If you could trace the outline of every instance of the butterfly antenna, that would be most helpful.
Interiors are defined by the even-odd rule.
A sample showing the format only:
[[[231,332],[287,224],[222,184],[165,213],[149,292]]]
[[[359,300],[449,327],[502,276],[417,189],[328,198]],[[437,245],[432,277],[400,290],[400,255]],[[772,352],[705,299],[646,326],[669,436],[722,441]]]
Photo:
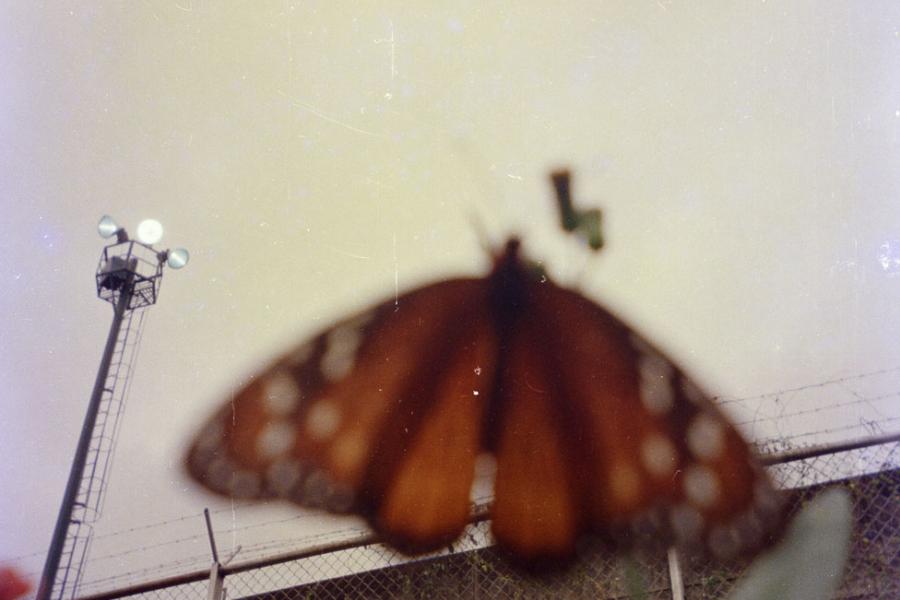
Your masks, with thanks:
[[[471,210],[468,216],[470,224],[474,230],[480,246],[488,255],[496,258],[497,252],[496,244],[492,243],[490,235],[482,217],[477,211]]]

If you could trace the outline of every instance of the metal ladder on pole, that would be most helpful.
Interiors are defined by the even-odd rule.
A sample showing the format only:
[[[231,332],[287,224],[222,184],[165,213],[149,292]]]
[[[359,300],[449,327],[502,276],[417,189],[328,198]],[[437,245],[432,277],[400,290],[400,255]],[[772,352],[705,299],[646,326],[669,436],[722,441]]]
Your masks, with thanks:
[[[108,375],[105,381],[96,422],[91,438],[84,470],[73,507],[52,594],[54,600],[67,600],[74,597],[81,580],[84,564],[91,542],[93,530],[92,526],[100,517],[118,433],[130,383],[130,377],[139,347],[145,311],[138,309],[127,312],[117,338]]]

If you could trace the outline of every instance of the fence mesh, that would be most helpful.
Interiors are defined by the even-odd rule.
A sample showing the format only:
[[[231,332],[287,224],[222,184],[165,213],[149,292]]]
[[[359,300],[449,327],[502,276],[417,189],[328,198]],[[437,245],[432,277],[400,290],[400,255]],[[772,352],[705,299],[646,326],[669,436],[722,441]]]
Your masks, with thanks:
[[[224,581],[228,599],[267,600],[377,598],[531,598],[672,599],[667,554],[612,552],[593,541],[584,548],[577,563],[567,570],[543,576],[529,576],[509,566],[491,545],[488,521],[471,524],[459,541],[442,553],[412,560],[379,544],[342,542],[340,549],[253,568],[232,568]],[[900,599],[900,468],[900,443],[895,441],[769,466],[773,479],[789,492],[790,511],[795,512],[825,487],[842,486],[851,494],[854,520],[851,552],[843,583],[835,599]],[[725,598],[748,565],[686,558],[680,561],[687,600]],[[124,591],[111,597],[182,600],[207,595],[207,581],[201,580],[129,595]]]

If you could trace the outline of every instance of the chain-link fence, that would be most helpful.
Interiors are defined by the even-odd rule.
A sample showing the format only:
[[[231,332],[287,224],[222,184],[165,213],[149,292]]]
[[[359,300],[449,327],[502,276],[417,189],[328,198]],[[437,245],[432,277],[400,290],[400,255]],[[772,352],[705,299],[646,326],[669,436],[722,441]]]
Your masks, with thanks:
[[[659,554],[613,552],[593,541],[583,548],[577,563],[567,570],[547,575],[528,576],[508,565],[491,546],[488,521],[472,523],[459,541],[442,553],[410,560],[367,537],[311,548],[287,555],[222,568],[228,599],[265,600],[376,598],[541,598],[552,597],[606,599],[640,598],[650,600],[673,598],[670,579],[671,556]],[[900,599],[900,453],[897,439],[864,446],[807,453],[773,461],[769,469],[777,483],[789,491],[789,503],[794,513],[825,486],[841,486],[850,493],[855,511],[851,555],[842,585],[835,599]],[[724,598],[748,565],[686,559],[680,563],[686,599]],[[208,574],[197,572],[166,580],[84,598],[132,598],[165,599],[199,598],[208,595]]]

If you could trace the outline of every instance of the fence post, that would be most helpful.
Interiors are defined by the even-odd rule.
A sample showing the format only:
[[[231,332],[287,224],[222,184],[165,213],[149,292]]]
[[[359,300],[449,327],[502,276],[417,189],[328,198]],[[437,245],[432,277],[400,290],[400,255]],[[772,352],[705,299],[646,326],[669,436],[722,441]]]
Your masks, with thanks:
[[[210,571],[208,591],[207,600],[224,600],[225,596],[225,592],[223,586],[224,582],[224,578],[220,573],[220,567],[219,563],[214,561],[211,566]]]
[[[671,590],[673,600],[684,600],[684,588],[681,569],[677,551],[674,547],[670,547],[667,554]]]
[[[213,560],[210,570],[207,600],[225,600],[224,577],[220,571],[221,566],[218,555],[216,546],[208,508],[204,508],[204,515],[210,544]]]

